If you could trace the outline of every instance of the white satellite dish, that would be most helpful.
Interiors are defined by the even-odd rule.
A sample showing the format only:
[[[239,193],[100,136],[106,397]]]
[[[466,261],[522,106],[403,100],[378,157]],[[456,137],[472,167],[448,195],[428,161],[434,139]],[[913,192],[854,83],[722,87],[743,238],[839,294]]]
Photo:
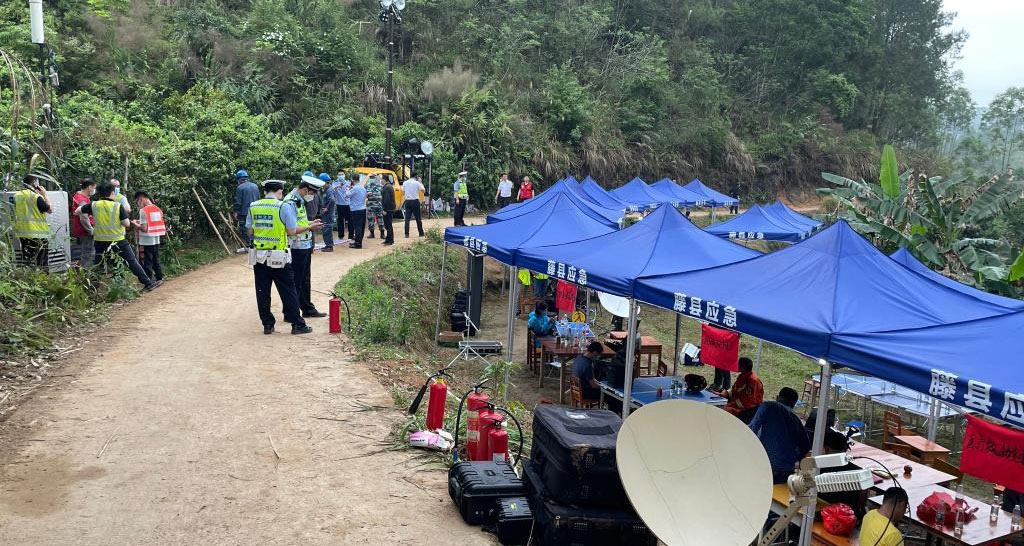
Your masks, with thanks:
[[[420,146],[421,150],[424,155],[431,155],[434,150],[434,146],[431,141],[423,141]]]
[[[771,508],[772,494],[772,472],[768,458],[759,440],[742,421],[715,406],[688,400],[664,400],[643,407],[631,414],[623,424],[617,438],[616,453],[618,471],[631,504],[650,530],[667,546],[747,546],[756,538]]]
[[[395,8],[399,11],[405,10],[404,9],[406,5],[406,1],[404,0],[395,0],[394,2]]]
[[[617,317],[628,318],[629,314],[629,300],[626,298],[613,295],[601,292],[598,292],[599,300],[603,308]]]

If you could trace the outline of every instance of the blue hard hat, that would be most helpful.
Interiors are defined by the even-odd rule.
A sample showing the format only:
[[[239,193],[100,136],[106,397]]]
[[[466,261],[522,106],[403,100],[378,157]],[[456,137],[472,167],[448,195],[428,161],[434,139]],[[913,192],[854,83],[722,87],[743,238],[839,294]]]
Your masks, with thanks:
[[[245,170],[239,170],[235,175],[236,178],[248,178],[249,176],[248,172]]]
[[[321,180],[327,182],[331,181],[331,177],[328,173],[324,172],[325,173],[320,173],[319,178]]]
[[[303,176],[308,176],[312,177],[314,176],[312,172],[307,170],[303,174]]]

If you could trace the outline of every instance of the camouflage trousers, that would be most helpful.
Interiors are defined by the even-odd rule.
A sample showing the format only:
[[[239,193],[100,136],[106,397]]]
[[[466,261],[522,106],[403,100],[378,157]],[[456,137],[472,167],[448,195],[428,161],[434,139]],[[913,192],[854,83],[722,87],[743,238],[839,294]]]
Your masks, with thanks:
[[[384,230],[383,219],[384,212],[382,204],[369,204],[366,210],[368,226],[371,231],[376,226],[378,226],[380,230]]]

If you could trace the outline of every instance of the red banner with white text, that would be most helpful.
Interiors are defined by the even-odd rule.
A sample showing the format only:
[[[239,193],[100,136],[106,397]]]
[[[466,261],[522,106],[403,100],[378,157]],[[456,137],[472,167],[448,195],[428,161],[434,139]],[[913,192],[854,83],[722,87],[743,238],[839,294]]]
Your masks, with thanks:
[[[738,372],[739,337],[739,333],[715,327],[707,324],[703,324],[700,357],[702,363],[733,372]]]
[[[1024,490],[1024,431],[991,423],[971,415],[967,415],[967,427],[963,442],[963,449],[960,467],[967,474],[1019,491]]]

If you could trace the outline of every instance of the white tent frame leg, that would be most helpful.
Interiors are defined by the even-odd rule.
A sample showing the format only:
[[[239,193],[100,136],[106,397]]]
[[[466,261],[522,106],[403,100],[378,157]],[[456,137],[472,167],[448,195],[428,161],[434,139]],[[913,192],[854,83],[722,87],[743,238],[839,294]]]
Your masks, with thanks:
[[[438,299],[438,303],[436,315],[434,338],[434,343],[437,345],[440,331],[441,308],[443,302],[444,282],[446,267],[448,247],[448,243],[444,242],[443,244],[441,268],[440,273]]]
[[[516,280],[518,276],[518,267],[513,266],[509,268],[509,285],[508,320],[507,343],[507,354],[506,361],[511,363],[513,358],[513,351],[515,335],[515,310],[516,294],[518,287]],[[505,386],[502,395],[503,401],[507,401],[507,393],[510,382],[510,376],[508,368],[506,366],[504,381]]]
[[[637,302],[632,297],[629,301],[630,309],[628,324],[626,353],[625,357],[624,388],[622,415],[623,419],[627,418],[630,412],[631,406],[631,393],[634,367],[636,360],[635,352],[636,350],[637,308]]]
[[[832,362],[821,360],[822,368],[817,412],[812,445],[812,456],[820,455],[822,451],[825,431],[827,427],[827,413],[830,396],[832,373]],[[807,510],[803,515],[801,524],[799,546],[810,546],[813,532],[814,510]],[[810,495],[811,499],[809,505],[816,506],[816,490],[812,489]]]

